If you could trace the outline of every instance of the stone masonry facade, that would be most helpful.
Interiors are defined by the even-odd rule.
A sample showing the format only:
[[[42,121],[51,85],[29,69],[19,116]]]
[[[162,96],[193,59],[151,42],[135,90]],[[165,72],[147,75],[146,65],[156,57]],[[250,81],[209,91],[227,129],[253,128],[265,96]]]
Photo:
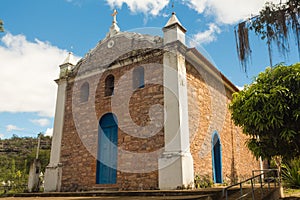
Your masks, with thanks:
[[[163,105],[162,68],[162,55],[160,55],[114,69],[110,69],[90,77],[77,80],[72,78],[68,81],[64,128],[63,133],[61,156],[61,161],[63,165],[62,180],[62,191],[69,191],[88,190],[100,188],[111,188],[127,190],[138,189],[158,189],[158,158],[164,145],[164,138],[163,129],[160,128],[156,134],[150,137],[133,137],[130,133],[135,132],[134,127],[128,127],[131,123],[125,122],[128,120],[139,126],[145,126],[150,122],[149,113],[151,105]],[[123,115],[123,119],[118,119],[119,123],[123,123],[126,127],[125,131],[120,128],[118,130],[118,167],[122,169],[117,171],[117,183],[112,185],[96,185],[96,165],[98,137],[98,129],[99,119],[105,114],[118,110],[118,105],[124,104],[129,107],[129,113]],[[126,89],[122,90],[122,85],[131,86],[133,81],[125,76],[132,73],[134,67],[145,66],[145,80],[154,79],[158,79],[150,81],[157,84],[145,84],[145,87],[137,89],[131,93],[130,98],[126,105],[126,99],[122,99],[130,92]],[[115,87],[120,87],[118,95],[123,98],[116,99],[115,95],[109,96],[105,96],[105,78],[109,75],[113,75],[115,79]],[[80,103],[80,86],[86,82],[89,83],[90,91],[95,91],[95,94],[90,96],[87,102]],[[132,158],[137,154],[144,154],[152,153],[149,157],[143,156],[143,158]],[[152,113],[152,115],[161,116],[161,113]],[[112,104],[112,99],[117,102]]]
[[[120,32],[116,19],[117,11],[113,15],[113,22],[106,37],[101,41],[76,64],[71,62],[69,56],[60,67],[60,75],[57,81],[58,91],[51,156],[50,162],[45,172],[45,191],[83,191],[103,189],[108,190],[136,190],[173,189],[193,186],[193,177],[198,176],[211,180],[217,183],[235,183],[251,176],[252,170],[260,167],[259,163],[248,150],[245,144],[247,138],[242,132],[241,128],[235,126],[228,109],[233,93],[239,90],[201,54],[194,48],[188,48],[185,44],[185,30],[174,12],[163,29],[163,37],[129,32]]]
[[[124,125],[127,119],[142,127],[147,125],[151,120],[149,116],[149,111],[152,105],[163,105],[162,66],[162,51],[158,55],[120,67],[106,70],[101,73],[77,80],[73,77],[68,81],[61,155],[61,161],[63,165],[62,180],[62,191],[73,191],[112,188],[124,190],[151,189],[158,189],[158,159],[164,146],[164,133],[162,128],[151,137],[135,137],[129,134],[136,131],[128,122],[126,130],[118,129],[118,166],[117,177],[117,183],[112,185],[96,185],[96,165],[98,137],[98,129],[99,119],[105,114],[118,110],[117,106],[125,103],[129,108],[129,113],[125,113],[122,120]],[[212,179],[212,163],[211,142],[212,134],[215,130],[220,134],[222,147],[222,170],[224,182],[231,183],[251,176],[251,170],[259,167],[258,163],[244,145],[246,138],[242,133],[240,128],[236,127],[231,120],[228,108],[231,98],[232,92],[229,88],[203,69],[195,67],[187,61],[186,63],[188,86],[189,120],[191,151],[194,161],[194,169],[195,175],[206,176]],[[157,84],[149,84],[145,83],[145,87],[133,91],[127,104],[125,99],[117,99],[113,96],[105,96],[105,78],[109,75],[114,75],[116,88],[122,77],[121,85],[132,86],[132,77],[122,78],[128,74],[132,74],[133,69],[145,65],[145,80],[156,79],[149,81]],[[87,82],[90,86],[90,92],[94,91],[94,95],[90,95],[87,102],[80,102],[80,86]],[[146,153],[144,158],[132,158],[136,154]],[[124,97],[128,94],[121,93],[116,97]],[[124,93],[128,91],[119,86]],[[158,117],[162,113],[153,113]],[[162,125],[164,119],[160,118]],[[117,102],[112,104],[112,99]]]

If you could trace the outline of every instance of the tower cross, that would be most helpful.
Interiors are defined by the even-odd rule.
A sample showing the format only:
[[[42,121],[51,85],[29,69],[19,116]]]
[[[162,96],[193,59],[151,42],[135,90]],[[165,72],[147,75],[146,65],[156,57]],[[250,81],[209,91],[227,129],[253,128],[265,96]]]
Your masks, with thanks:
[[[116,9],[113,10],[115,11],[111,14],[113,17],[113,23],[116,23],[116,17],[118,13]]]
[[[175,10],[174,12],[175,8],[174,0],[172,0],[172,7],[171,5],[172,9],[172,14],[175,14]]]

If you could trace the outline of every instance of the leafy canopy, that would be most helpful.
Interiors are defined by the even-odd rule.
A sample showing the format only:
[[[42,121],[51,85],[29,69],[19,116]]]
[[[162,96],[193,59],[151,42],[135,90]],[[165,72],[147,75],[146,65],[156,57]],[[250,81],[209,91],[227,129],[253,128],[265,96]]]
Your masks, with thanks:
[[[300,23],[299,19],[300,15],[300,0],[287,0],[286,3],[275,4],[271,2],[267,2],[264,8],[260,11],[259,15],[253,17],[242,22],[238,24],[235,30],[236,42],[238,56],[242,66],[246,73],[247,71],[247,66],[248,62],[251,57],[251,50],[250,45],[249,32],[252,31],[259,36],[261,40],[265,40],[268,48],[270,63],[272,67],[272,43],[277,48],[281,55],[286,56],[290,49],[289,46],[289,39],[293,39],[298,47],[298,52],[300,57]]]
[[[261,72],[252,84],[246,86],[243,90],[233,94],[233,99],[229,107],[231,111],[233,120],[235,124],[242,127],[244,133],[250,136],[250,138],[247,142],[248,147],[258,159],[259,156],[269,159],[274,156],[283,156],[284,159],[290,159],[300,154],[299,147],[300,149],[300,63],[289,66],[278,65],[273,68],[267,68],[265,72]]]

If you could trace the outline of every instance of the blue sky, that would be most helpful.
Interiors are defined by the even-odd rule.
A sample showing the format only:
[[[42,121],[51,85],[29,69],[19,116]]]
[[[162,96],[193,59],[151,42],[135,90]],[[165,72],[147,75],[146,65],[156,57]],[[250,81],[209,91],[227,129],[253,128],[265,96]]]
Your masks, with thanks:
[[[264,4],[265,0],[176,0],[69,0],[28,0],[24,1],[16,0],[1,0],[0,17],[4,22],[5,32],[0,34],[0,76],[1,80],[0,89],[0,138],[7,138],[15,134],[22,136],[35,136],[40,132],[50,135],[52,133],[56,94],[56,85],[54,81],[58,76],[59,72],[58,66],[64,61],[68,52],[72,51],[77,58],[83,57],[90,49],[94,48],[99,41],[104,38],[110,27],[112,20],[111,14],[114,8],[118,10],[117,22],[122,31],[139,30],[148,29],[160,31],[167,21],[173,11],[187,30],[187,37],[193,40],[201,52],[206,51],[212,61],[222,73],[230,79],[236,86],[252,83],[252,77],[265,69],[269,64],[267,48],[264,41],[260,41],[254,34],[251,35],[252,59],[247,76],[242,70],[238,61],[235,46],[234,27],[238,22],[258,13]],[[289,57],[286,61],[274,51],[274,64],[285,61],[288,65],[299,61],[295,43],[291,43],[291,52]],[[274,3],[280,0],[273,0]],[[174,1],[174,8],[171,7]]]

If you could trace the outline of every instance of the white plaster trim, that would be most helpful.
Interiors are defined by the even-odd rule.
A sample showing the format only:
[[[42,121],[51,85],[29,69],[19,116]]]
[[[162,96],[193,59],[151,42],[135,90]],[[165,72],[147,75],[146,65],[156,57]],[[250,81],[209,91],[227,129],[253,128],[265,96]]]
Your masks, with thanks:
[[[206,71],[210,74],[214,76],[217,80],[223,83],[227,88],[231,90],[231,92],[236,92],[235,88],[234,88],[224,81],[221,76],[221,72],[218,74],[211,69],[207,64],[206,66],[206,63],[197,57],[193,52],[190,51],[186,53],[187,59],[189,62],[189,58],[190,59],[195,62],[202,66],[205,70]],[[193,65],[192,62],[191,64]],[[194,67],[196,67],[195,65]]]

